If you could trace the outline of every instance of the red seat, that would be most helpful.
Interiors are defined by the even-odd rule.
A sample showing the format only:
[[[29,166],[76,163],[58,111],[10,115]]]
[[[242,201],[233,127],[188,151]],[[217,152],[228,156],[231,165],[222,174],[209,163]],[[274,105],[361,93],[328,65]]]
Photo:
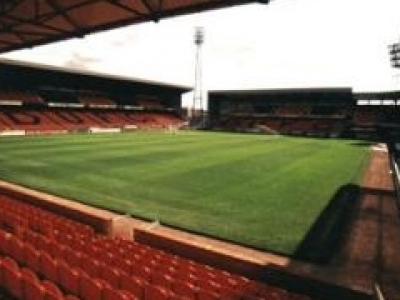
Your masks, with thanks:
[[[9,242],[11,238],[11,234],[3,230],[0,230],[0,253],[6,255],[10,254],[9,253]]]
[[[51,253],[52,247],[52,245],[49,238],[40,234],[37,237],[36,241],[36,245],[35,245],[37,249],[46,252]]]
[[[39,281],[39,280],[36,274],[33,270],[29,269],[30,268],[22,267],[24,268],[20,268],[21,276],[22,274],[23,278],[29,278],[35,281]]]
[[[176,279],[185,281],[190,283],[194,285],[197,285],[197,283],[199,280],[199,279],[194,273],[190,272],[183,271],[182,269],[179,269],[177,273],[176,274]]]
[[[133,262],[130,261],[125,259],[124,257],[119,257],[117,256],[113,264],[116,268],[120,269],[121,271],[126,273],[131,274],[131,271],[134,266]]]
[[[75,296],[71,295],[68,295],[63,298],[65,300],[81,300],[81,299]]]
[[[81,276],[80,284],[81,286],[80,291],[80,295],[83,300],[102,300],[103,285],[100,281],[90,277],[85,274]]]
[[[171,294],[171,292],[161,287],[153,285],[154,284],[146,284],[144,290],[144,300],[168,300]]]
[[[72,248],[77,250],[78,251],[82,253],[86,253],[87,248],[90,243],[90,241],[91,239],[87,237],[83,238],[82,237],[77,239],[73,242],[73,244]]]
[[[133,269],[133,275],[134,275],[147,281],[149,281],[151,280],[151,276],[152,272],[151,269],[145,266],[142,266],[138,265],[137,267]]]
[[[60,245],[60,243],[54,239],[52,238],[48,240],[48,245],[47,243],[48,249],[48,253],[53,257],[57,257],[57,249]]]
[[[18,225],[14,226],[13,232],[16,236],[22,240],[24,240],[27,229],[28,230],[27,222],[28,221],[24,220],[23,224]]]
[[[67,247],[64,250],[63,255],[63,259],[72,267],[81,267],[81,262],[82,254],[74,249]]]
[[[42,282],[42,286],[45,292],[44,299],[47,300],[64,300],[63,295],[59,288],[53,283],[49,281],[45,280],[43,281]]]
[[[178,270],[173,266],[169,265],[169,261],[163,259],[161,262],[160,260],[157,269],[158,272],[161,272],[172,277],[173,278],[175,278]]]
[[[211,291],[208,291],[200,289],[197,293],[197,300],[219,300],[221,299],[219,294]]]
[[[182,259],[182,260],[179,261],[178,271],[178,275],[186,276],[184,274],[190,273],[196,275],[197,273],[197,265],[194,263],[190,261]]]
[[[171,277],[160,272],[153,272],[151,276],[151,283],[154,283],[152,284],[157,285],[167,289],[172,289],[172,288],[174,281]]]
[[[123,290],[129,291],[130,292],[139,299],[143,299],[144,293],[144,287],[146,283],[146,282],[141,279],[124,273],[125,274],[121,274],[120,283],[120,288]]]
[[[101,266],[100,277],[108,282],[112,287],[117,288],[120,286],[120,282],[121,272],[116,269],[112,267],[113,266],[108,264],[104,264]]]
[[[48,252],[52,254],[52,256],[60,260],[66,260],[64,259],[64,255],[65,249],[68,248],[64,245],[60,244],[54,244],[50,242],[50,245],[52,245],[52,247]]]
[[[45,252],[41,252],[39,258],[39,274],[40,274],[49,281],[56,282],[58,281],[58,276],[57,259],[52,258],[49,254]]]
[[[12,296],[18,298],[16,299],[21,299],[23,295],[22,282],[22,276],[20,272],[19,268],[15,261],[7,257],[7,258],[3,259],[3,261],[2,265],[4,286],[5,288]]]
[[[219,293],[220,288],[221,290],[221,285],[216,282],[215,281],[201,278],[200,277],[197,283],[197,286],[202,289],[214,292]]]
[[[79,269],[69,267],[65,262],[66,261],[60,261],[57,263],[58,279],[59,285],[67,292],[72,294],[77,295],[79,294],[81,273]]]
[[[29,228],[33,230],[31,231],[39,232],[40,226],[39,228],[40,218],[37,216],[33,216],[35,217],[30,218],[28,224],[29,222]]]
[[[4,211],[2,217],[2,228],[3,226],[6,230],[11,232],[14,233],[14,230],[15,226],[18,226],[20,219],[15,213],[15,212],[8,211]]]
[[[196,298],[196,294],[198,290],[195,286],[191,284],[181,280],[176,280],[174,283],[172,290],[178,295],[185,296],[189,298],[194,299]]]
[[[102,252],[100,260],[105,263],[108,264],[113,264],[115,260],[115,256],[111,253],[106,251],[110,251],[109,250],[106,250],[102,251]],[[113,251],[112,249],[111,251]]]
[[[99,261],[92,257],[88,256],[88,259],[86,259],[82,260],[82,269],[90,276],[94,277],[98,277],[100,273],[100,270],[101,264]]]
[[[118,290],[110,288],[105,288],[104,291],[103,296],[103,300],[136,300],[139,298],[137,298],[132,294],[126,291]]]
[[[22,277],[23,295],[23,299],[36,300],[44,300],[45,290],[41,284],[37,277],[33,277],[29,272],[22,272],[21,270]]]
[[[25,239],[24,241],[32,246],[36,247],[37,237],[38,239],[38,234],[35,232],[31,230],[27,230],[25,235]]]
[[[52,223],[47,220],[45,216],[43,216],[37,220],[37,224],[35,224],[36,226],[36,230],[41,234],[47,236],[48,236],[50,232],[51,235],[52,225]]]
[[[24,263],[25,265],[31,269],[36,272],[39,272],[40,265],[39,262],[40,252],[35,249],[32,245],[28,244],[24,244],[22,251],[23,251]]]
[[[21,264],[24,263],[23,250],[23,243],[19,238],[14,235],[12,235],[9,240],[9,255],[17,262]]]
[[[93,245],[88,245],[88,246],[86,250],[86,254],[90,256],[99,260],[100,260],[102,249]]]
[[[168,300],[192,300],[196,298],[190,298],[183,296],[174,294],[170,296],[169,296]]]

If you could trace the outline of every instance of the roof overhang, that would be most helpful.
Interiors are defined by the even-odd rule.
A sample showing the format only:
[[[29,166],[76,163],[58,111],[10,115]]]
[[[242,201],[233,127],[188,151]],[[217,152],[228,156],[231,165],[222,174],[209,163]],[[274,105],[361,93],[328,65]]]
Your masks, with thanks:
[[[309,88],[294,88],[272,89],[258,89],[236,90],[213,90],[209,91],[209,94],[214,95],[226,95],[233,96],[238,95],[236,96],[251,95],[283,95],[306,94],[332,94],[339,93],[352,94],[352,87],[311,87]]]
[[[0,0],[0,53],[36,46],[75,37],[83,37],[88,34],[127,25],[149,21],[158,21],[164,18],[180,15],[194,13],[212,9],[222,8],[231,6],[257,2],[266,4],[270,0],[140,0]]]
[[[20,78],[19,82],[22,84],[24,80],[31,82],[35,79],[42,78],[47,78],[47,80],[43,80],[44,83],[63,81],[63,87],[80,82],[84,79],[87,81],[96,82],[100,85],[109,85],[113,83],[118,86],[124,85],[133,86],[133,85],[150,87],[179,92],[181,94],[192,90],[192,87],[170,83],[154,81],[146,79],[107,74],[99,73],[85,70],[85,71],[69,69],[65,68],[28,62],[17,61],[8,59],[0,58],[0,85],[9,84],[8,80],[12,81],[16,78]]]

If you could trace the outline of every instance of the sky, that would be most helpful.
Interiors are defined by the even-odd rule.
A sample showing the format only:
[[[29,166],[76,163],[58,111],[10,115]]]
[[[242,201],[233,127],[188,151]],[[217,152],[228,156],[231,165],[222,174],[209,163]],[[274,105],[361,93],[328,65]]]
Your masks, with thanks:
[[[194,33],[195,27],[200,26],[204,29],[204,43],[202,47],[202,85],[205,90],[264,89],[328,87],[350,87],[357,91],[371,91],[400,90],[400,70],[396,71],[390,65],[387,45],[400,41],[400,0],[272,0],[269,5],[251,4],[162,20],[157,23],[151,22],[135,25],[43,46],[2,54],[1,57],[56,66],[169,83],[193,87],[195,75],[195,56]]]

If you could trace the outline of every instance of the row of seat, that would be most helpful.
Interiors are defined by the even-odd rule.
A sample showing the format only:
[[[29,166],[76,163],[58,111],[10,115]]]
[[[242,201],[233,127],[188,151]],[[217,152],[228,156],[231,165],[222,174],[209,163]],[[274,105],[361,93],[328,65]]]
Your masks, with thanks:
[[[243,118],[238,118],[225,121],[220,124],[222,129],[235,130],[253,130],[267,127],[271,130],[285,134],[312,134],[316,135],[331,134],[339,134],[345,130],[346,126],[345,122],[343,120],[327,119],[321,119],[317,120],[313,119],[265,119]]]
[[[6,228],[18,235],[22,235],[24,230],[28,229],[39,232],[46,235],[51,235],[62,232],[64,234],[72,233],[87,236],[91,236],[95,234],[93,228],[85,224],[78,222],[40,208],[39,207],[16,200],[11,197],[4,195],[0,195],[0,228]]]
[[[90,273],[91,267],[87,268],[85,264],[78,266],[73,263],[69,255],[63,256],[59,254],[53,257],[41,250],[37,250],[27,243],[22,242],[19,238],[11,234],[0,230],[0,252],[3,257],[11,257],[15,261],[14,265],[19,265],[35,274],[35,277],[44,281],[55,283],[64,294],[69,294],[84,300],[135,300],[139,299],[150,300],[187,300],[188,298],[180,295],[171,290],[159,285],[155,282],[145,281],[138,277],[131,276],[123,273],[118,278],[118,283],[115,270],[111,267],[103,264],[101,269],[96,270],[94,273]],[[32,299],[31,297],[25,298],[22,274],[18,268],[14,267],[11,275],[6,275],[6,271],[2,270],[0,273],[5,283],[3,287],[8,290],[10,294],[18,299]],[[210,299],[206,293],[197,293],[195,299]],[[87,256],[80,261],[83,263],[89,261],[91,257]],[[37,287],[41,285],[40,281],[35,279]],[[69,254],[73,253],[73,249],[69,249]],[[212,299],[222,299],[217,296]],[[4,280],[5,276],[10,279]],[[38,255],[31,255],[36,252]]]
[[[211,293],[216,298],[229,294],[229,299],[238,299],[242,297],[252,297],[259,300],[265,297],[281,299],[290,295],[289,299],[296,297],[300,299],[308,299],[304,297],[296,296],[283,290],[264,284],[221,270],[180,257],[142,244],[127,240],[95,236],[89,240],[79,235],[72,236],[68,235],[63,237],[59,236],[55,242],[35,233],[27,235],[27,240],[37,248],[50,253],[55,257],[63,258],[72,266],[83,269],[91,276],[101,276],[117,288],[123,281],[127,282],[127,278],[142,287],[146,283],[156,284],[175,293],[184,293],[193,300],[197,292]],[[140,288],[135,286],[135,295],[141,295]],[[236,298],[231,295],[235,294]]]
[[[0,252],[4,255],[11,257],[24,267],[31,269],[44,279],[57,283],[67,293],[82,296],[82,283],[87,277],[106,283],[102,284],[93,283],[89,284],[103,291],[106,286],[112,289],[129,291],[136,299],[190,299],[194,300],[205,299],[309,299],[304,297],[218,269],[177,256],[155,248],[132,241],[95,234],[91,231],[84,232],[65,230],[61,227],[56,230],[42,230],[30,225],[30,216],[26,213],[32,211],[32,215],[41,214],[57,218],[55,214],[3,196],[0,200],[0,217],[7,216],[6,221],[13,213],[16,220],[25,224],[23,230],[16,231],[12,230],[12,226],[6,226],[0,232]]]
[[[18,101],[28,103],[42,103],[43,99],[38,95],[33,93],[28,92],[10,91],[0,91],[0,101]]]
[[[57,270],[58,274],[55,278],[48,278],[46,273],[41,275],[37,273],[28,267],[24,267],[13,259],[7,256],[0,256],[0,287],[6,289],[9,294],[16,299],[27,300],[95,300],[138,300],[130,292],[112,288],[106,281],[94,279],[88,276],[84,271],[76,272],[63,262],[59,262],[59,266]]]
[[[149,113],[132,111],[106,110],[102,111],[86,109],[69,110],[65,109],[50,109],[36,110],[19,107],[21,108],[3,109],[0,113],[0,130],[24,130],[28,131],[65,130],[85,130],[91,127],[109,128],[112,127],[136,126],[140,128],[149,128],[158,127],[165,128],[171,125],[177,125],[183,122],[180,118],[170,113]]]
[[[10,295],[16,299],[27,300],[77,300],[79,299],[71,295],[64,295],[58,287],[53,283],[51,281],[39,279],[36,273],[28,268],[19,266],[16,261],[9,257],[0,256],[0,288],[6,289]]]
[[[80,102],[88,105],[115,105],[115,102],[109,98],[104,96],[82,96],[77,99],[80,101]]]

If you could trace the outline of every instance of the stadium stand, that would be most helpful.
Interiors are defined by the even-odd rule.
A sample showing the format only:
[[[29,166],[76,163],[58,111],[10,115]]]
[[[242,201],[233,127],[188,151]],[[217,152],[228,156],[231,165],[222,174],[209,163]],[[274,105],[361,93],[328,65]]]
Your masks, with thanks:
[[[79,131],[90,131],[92,127],[101,128],[111,128],[115,127],[123,129],[130,127],[145,129],[156,128],[168,128],[172,126],[179,126],[183,121],[175,112],[165,111],[148,112],[145,110],[128,110],[112,108],[84,108],[58,107],[54,108],[45,106],[24,106],[2,105],[0,108],[0,131],[24,130],[27,134],[38,133],[64,132]]]
[[[168,129],[180,127],[184,121],[181,115],[181,94],[190,88],[131,79],[102,76],[95,74],[81,74],[59,69],[52,69],[38,65],[31,65],[5,60],[0,63],[0,117],[0,135],[25,134],[42,134],[68,132],[102,132],[119,131],[135,129]],[[18,77],[22,80],[14,80]]]
[[[248,91],[213,91],[209,93],[209,127],[213,129],[241,131],[257,131],[278,133],[292,135],[322,136],[331,137],[346,136],[351,119],[351,109],[354,104],[351,89],[343,88],[336,89],[314,89],[292,90],[270,90]]]
[[[209,129],[220,130],[258,132],[277,133],[289,135],[296,135],[326,137],[350,137],[373,140],[379,140],[379,128],[388,124],[398,124],[400,119],[399,100],[400,96],[399,92],[371,93],[352,93],[351,89],[344,88],[336,89],[273,90],[239,91],[210,91],[209,96]]]
[[[96,233],[90,226],[64,217],[7,195],[0,194],[0,288],[15,299],[80,299],[85,300],[108,299],[112,300],[119,299],[127,300],[132,299],[154,300],[163,299],[310,299],[306,296],[303,296],[206,265],[137,242]]]
[[[134,126],[134,128],[148,129],[155,128],[168,128],[172,126],[179,126],[183,121],[175,113],[167,112],[158,112],[150,113],[143,111],[107,109],[109,110],[97,110],[84,108],[80,109],[72,108],[46,108],[36,109],[21,107],[16,108],[12,106],[8,107],[2,106],[0,113],[0,130],[25,130],[27,134],[36,133],[63,132],[70,132],[77,131],[88,132],[92,127],[101,128],[108,128],[115,127],[123,129],[130,126]]]

